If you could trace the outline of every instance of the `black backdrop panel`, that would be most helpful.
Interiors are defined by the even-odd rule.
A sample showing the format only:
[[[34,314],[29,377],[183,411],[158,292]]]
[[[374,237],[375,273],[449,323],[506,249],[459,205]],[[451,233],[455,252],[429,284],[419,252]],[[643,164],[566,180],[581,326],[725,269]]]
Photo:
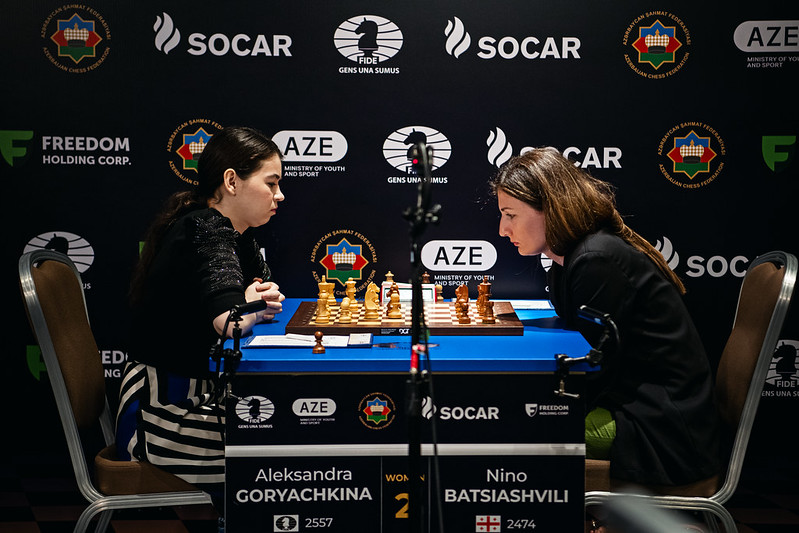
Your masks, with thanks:
[[[107,366],[111,398],[127,345],[125,293],[145,228],[169,193],[189,187],[196,175],[185,152],[187,141],[227,125],[252,125],[277,138],[286,152],[283,189],[287,197],[274,220],[257,232],[277,281],[288,296],[313,296],[330,246],[359,245],[363,265],[354,276],[380,281],[389,269],[401,280],[409,275],[408,227],[401,212],[415,202],[416,186],[401,155],[407,140],[423,135],[435,150],[433,200],[442,205],[441,222],[427,230],[426,268],[450,297],[458,283],[489,277],[495,298],[546,297],[545,262],[520,256],[497,232],[498,214],[485,184],[501,162],[529,147],[554,146],[597,176],[617,186],[618,205],[631,226],[661,249],[690,290],[686,298],[715,363],[729,329],[741,275],[753,257],[776,248],[798,253],[794,216],[799,178],[799,162],[794,158],[799,122],[795,93],[799,61],[799,10],[794,3],[771,0],[741,6],[718,2],[671,2],[647,6],[553,1],[338,3],[305,1],[291,2],[28,2],[0,7],[4,19],[0,131],[1,170],[11,207],[7,209],[4,290],[11,305],[12,340],[5,352],[13,394],[27,398],[14,415],[24,422],[49,406],[33,338],[20,305],[13,267],[24,250],[60,245],[81,263],[92,323]],[[776,420],[799,389],[794,371],[768,383],[763,417]],[[797,346],[799,325],[793,313],[783,335],[784,353]],[[706,149],[697,164],[683,162],[680,148],[692,141]]]

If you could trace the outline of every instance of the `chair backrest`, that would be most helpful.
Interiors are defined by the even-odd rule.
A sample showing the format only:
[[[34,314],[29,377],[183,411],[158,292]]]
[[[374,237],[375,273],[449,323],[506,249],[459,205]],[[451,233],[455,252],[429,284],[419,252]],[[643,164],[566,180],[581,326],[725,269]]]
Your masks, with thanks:
[[[723,421],[734,436],[733,443],[724,484],[714,498],[724,503],[736,489],[742,465],[765,380],[787,312],[796,282],[797,270],[797,259],[793,255],[778,251],[759,256],[750,264],[741,287],[733,328],[721,356],[716,377],[716,401]]]
[[[29,320],[40,347],[58,409],[80,490],[91,485],[79,431],[101,423],[106,445],[113,441],[113,426],[105,394],[104,372],[97,345],[89,324],[81,277],[72,261],[64,254],[48,250],[41,250],[24,254],[19,260],[20,286]]]

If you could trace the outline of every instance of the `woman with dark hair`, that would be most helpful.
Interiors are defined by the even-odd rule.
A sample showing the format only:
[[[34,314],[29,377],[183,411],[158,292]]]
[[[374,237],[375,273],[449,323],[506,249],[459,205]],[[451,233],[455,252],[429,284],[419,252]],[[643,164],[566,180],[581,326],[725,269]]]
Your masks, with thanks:
[[[658,251],[648,242],[626,225],[616,208],[612,186],[589,175],[553,148],[538,148],[508,160],[491,182],[501,215],[498,233],[510,239],[521,255],[544,254],[554,262],[549,272],[550,297],[557,313],[571,329],[577,329],[596,348],[602,328],[577,316],[581,305],[609,314],[619,329],[619,344],[606,351],[600,371],[588,373],[586,396],[586,458],[610,460],[611,479],[668,489],[715,477],[718,472],[718,420],[712,397],[712,376],[703,345],[681,297],[686,289]]]
[[[284,198],[279,185],[282,170],[281,153],[273,141],[252,128],[228,127],[211,136],[198,161],[198,185],[190,191],[174,193],[149,230],[133,280],[131,290],[131,317],[132,333],[120,393],[120,405],[117,418],[117,449],[119,459],[148,461],[221,498],[224,481],[224,455],[222,437],[224,411],[218,404],[217,386],[208,361],[212,348],[220,338],[231,336],[233,325],[228,322],[230,310],[237,305],[259,300],[265,301],[266,309],[242,316],[240,326],[245,334],[257,322],[269,320],[282,310],[283,296],[274,282],[250,229],[268,223]]]

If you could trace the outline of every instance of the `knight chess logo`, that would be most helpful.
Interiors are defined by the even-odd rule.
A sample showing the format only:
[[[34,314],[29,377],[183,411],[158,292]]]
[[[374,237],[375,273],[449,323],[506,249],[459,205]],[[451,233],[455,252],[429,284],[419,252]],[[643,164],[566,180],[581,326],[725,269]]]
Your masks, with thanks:
[[[640,15],[630,24],[624,33],[622,43],[627,51],[624,55],[625,60],[629,67],[637,74],[648,79],[661,79],[674,75],[684,66],[690,54],[691,40],[690,32],[683,22],[675,15],[664,11],[655,11]]]
[[[44,42],[43,51],[48,60],[55,66],[63,71],[75,74],[82,74],[98,68],[107,58],[110,51],[111,32],[107,23],[99,12],[92,8],[82,5],[70,4],[56,8],[45,20],[41,29],[41,37]]]
[[[180,125],[177,129],[173,131],[167,143],[167,151],[169,155],[168,164],[177,177],[189,184],[197,186],[197,170],[199,158],[205,146],[214,134],[222,129],[221,125],[213,121],[205,119],[193,119]]]
[[[65,254],[72,260],[78,270],[81,274],[87,271],[93,263],[95,257],[95,253],[92,246],[84,238],[69,232],[59,231],[48,232],[43,233],[29,240],[22,254],[37,250],[51,250]]]
[[[358,15],[348,19],[339,25],[334,34],[333,39],[336,48],[342,56],[358,66],[343,66],[339,68],[339,73],[346,74],[399,74],[399,68],[383,66],[386,62],[395,56],[402,48],[404,41],[402,31],[395,23],[385,18],[374,15]]]
[[[432,149],[431,171],[434,172],[442,167],[450,159],[452,148],[449,139],[441,132],[431,127],[419,125],[413,125],[400,128],[391,133],[383,143],[383,154],[386,161],[393,167],[403,173],[413,175],[415,171],[412,166],[412,151],[415,144],[422,142]],[[446,183],[446,178],[434,179],[433,182]]]
[[[707,185],[715,180],[721,173],[725,165],[724,160],[726,153],[725,143],[717,131],[708,125],[698,122],[685,122],[671,128],[661,140],[658,147],[658,154],[660,158],[659,168],[664,177],[670,182],[676,186],[688,189],[694,189]]]
[[[273,531],[277,533],[289,532],[300,532],[299,525],[300,524],[299,515],[273,515]]]
[[[248,424],[257,426],[263,428],[271,428],[271,425],[264,425],[264,423],[274,415],[275,407],[273,402],[267,398],[262,396],[253,395],[244,397],[238,399],[235,406],[235,412],[240,419]]]
[[[394,402],[391,397],[386,394],[379,392],[373,392],[363,397],[358,406],[359,419],[364,426],[370,429],[377,430],[381,430],[391,425],[396,416],[396,408]]]
[[[375,278],[376,272],[377,257],[376,250],[368,239],[362,234],[356,231],[345,229],[338,229],[325,234],[315,245],[311,253],[310,261],[313,267],[313,276],[318,284],[323,281],[323,277],[328,282],[334,283],[342,289],[334,292],[336,296],[344,296],[346,283],[350,278],[356,282],[356,291],[365,290],[368,285]]]
[[[799,352],[799,341],[783,339],[779,340],[767,373],[763,393],[763,397],[795,397],[799,396],[799,366],[797,365]]]

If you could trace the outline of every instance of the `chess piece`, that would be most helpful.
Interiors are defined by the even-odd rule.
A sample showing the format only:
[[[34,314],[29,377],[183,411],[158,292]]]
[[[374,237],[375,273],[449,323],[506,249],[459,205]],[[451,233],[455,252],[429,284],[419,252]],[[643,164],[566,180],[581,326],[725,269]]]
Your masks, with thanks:
[[[486,304],[489,300],[491,295],[491,284],[487,281],[487,277],[485,275],[482,282],[478,286],[477,312],[480,317],[485,316],[485,310]]]
[[[317,309],[315,319],[315,324],[328,324],[330,320],[330,315],[328,294],[326,291],[326,287],[322,287],[317,303]]]
[[[393,320],[402,319],[403,317],[401,310],[400,297],[399,290],[397,284],[393,283],[389,291],[389,301],[386,310],[386,317]]]
[[[386,282],[393,283],[394,281],[394,276],[392,272],[390,271],[388,271],[386,275],[385,280]]]
[[[427,284],[428,284],[432,281],[428,272],[425,272],[422,277],[422,283]]]
[[[356,283],[352,278],[348,278],[347,282],[345,284],[345,294],[349,299],[350,310],[352,315],[356,315],[359,311],[359,303],[356,298]]]
[[[490,300],[485,303],[484,314],[482,318],[482,324],[495,324],[496,321],[493,309],[494,307],[494,302]]]
[[[465,284],[460,284],[456,289],[456,301],[462,299],[468,302],[469,298],[468,290],[468,286]]]
[[[436,284],[435,287],[436,302],[442,302],[444,301],[443,290],[443,285],[439,284]]]
[[[333,306],[337,303],[335,298],[334,287],[335,287],[334,283],[326,281],[326,276],[322,276],[322,281],[318,284],[319,286],[320,294],[323,290],[327,293],[328,305]]]
[[[467,324],[472,323],[468,313],[469,307],[469,303],[468,299],[463,298],[459,298],[456,302],[456,315],[458,319],[458,324]]]
[[[323,334],[321,331],[317,331],[314,335],[315,341],[315,345],[312,350],[312,354],[325,354],[325,348],[322,343]]]
[[[351,302],[349,298],[345,296],[342,300],[340,306],[340,310],[339,314],[338,323],[343,324],[350,324],[352,321],[352,315]]]
[[[379,289],[372,281],[367,287],[364,303],[363,304],[365,309],[364,320],[369,321],[379,321],[380,317]]]

